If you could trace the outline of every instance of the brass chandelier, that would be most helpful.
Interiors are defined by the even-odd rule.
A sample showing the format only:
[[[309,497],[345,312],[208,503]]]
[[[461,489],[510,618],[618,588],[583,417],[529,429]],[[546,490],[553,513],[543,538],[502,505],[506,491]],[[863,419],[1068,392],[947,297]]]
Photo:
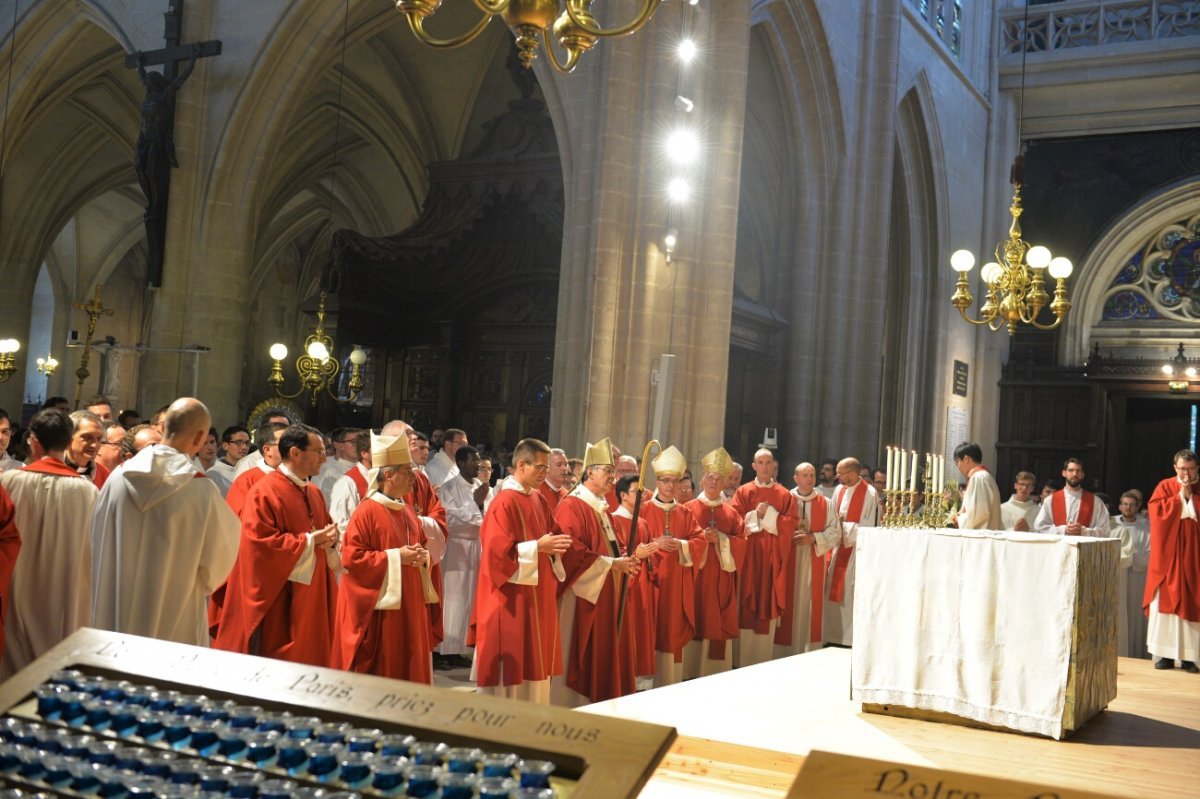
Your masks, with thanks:
[[[996,261],[985,264],[980,272],[988,289],[978,320],[971,318],[966,313],[974,301],[967,276],[975,263],[975,257],[969,250],[961,249],[951,254],[950,265],[958,274],[956,289],[951,301],[965,321],[997,330],[1006,323],[1011,336],[1019,323],[1045,330],[1058,328],[1072,306],[1067,298],[1066,281],[1074,269],[1071,261],[1064,257],[1054,257],[1046,247],[1027,243],[1022,237],[1020,218],[1022,213],[1021,196],[1023,156],[1017,156],[1012,171],[1013,196],[1010,208],[1012,219],[1008,238],[998,244],[995,250]],[[1056,319],[1045,325],[1036,319],[1047,302]],[[1045,289],[1044,271],[1057,280],[1053,301]]]
[[[424,29],[425,20],[433,15],[442,5],[442,0],[395,0],[396,9],[404,14],[415,36],[430,47],[453,48],[472,42],[495,16],[500,16],[513,32],[520,59],[526,68],[530,68],[543,47],[550,62],[557,71],[567,74],[574,69],[582,55],[592,49],[600,38],[619,37],[637,32],[648,23],[661,0],[642,0],[640,11],[631,23],[610,29],[602,28],[590,10],[594,0],[473,0],[475,5],[484,15],[474,27],[458,37],[438,40]],[[552,45],[556,41],[567,53],[566,61],[560,62]]]
[[[1071,306],[1067,298],[1066,281],[1074,269],[1071,261],[1064,257],[1054,257],[1046,247],[1027,243],[1022,237],[1020,218],[1022,214],[1021,191],[1023,184],[1024,157],[1019,153],[1014,160],[1010,173],[1013,195],[1010,208],[1012,218],[1008,238],[997,245],[994,252],[996,260],[985,264],[980,272],[988,291],[978,319],[969,317],[966,312],[974,302],[967,276],[977,260],[969,250],[959,249],[950,256],[951,268],[958,273],[956,288],[951,300],[964,320],[977,325],[988,325],[993,331],[1007,325],[1010,335],[1014,335],[1018,324],[1025,324],[1043,330],[1055,329],[1061,325]],[[1022,51],[1020,96],[1017,130],[1017,142],[1022,143],[1023,113],[1029,8],[1026,0],[1025,19],[1022,29]],[[1053,301],[1046,292],[1044,274],[1046,270],[1057,281]],[[1047,325],[1037,320],[1046,303],[1056,319]]]
[[[268,351],[273,363],[268,379],[277,396],[286,399],[293,399],[308,391],[312,407],[316,406],[323,391],[338,403],[355,402],[363,387],[362,367],[367,359],[366,351],[356,346],[350,355],[352,370],[348,385],[349,395],[341,398],[335,392],[336,381],[341,367],[334,353],[334,342],[324,329],[325,305],[326,293],[321,291],[316,326],[306,339],[303,350],[296,361],[296,370],[301,384],[295,393],[288,394],[283,391],[284,377],[281,364],[288,354],[288,348],[282,343],[273,343]]]

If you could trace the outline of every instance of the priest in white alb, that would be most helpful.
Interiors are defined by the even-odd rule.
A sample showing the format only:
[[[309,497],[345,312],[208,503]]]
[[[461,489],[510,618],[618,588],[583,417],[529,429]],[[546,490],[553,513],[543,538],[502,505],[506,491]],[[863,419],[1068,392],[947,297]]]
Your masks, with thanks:
[[[372,431],[368,429],[356,432],[353,445],[357,463],[335,482],[330,493],[329,510],[330,517],[338,525],[339,533],[344,534],[347,528],[349,520],[355,509],[366,497],[369,492],[367,480],[372,461],[371,446]]]
[[[1001,505],[1003,529],[1028,532],[1034,530],[1037,516],[1040,509],[1040,503],[1033,498],[1033,493],[1036,483],[1036,477],[1033,473],[1026,471],[1019,471],[1016,476],[1013,487],[1014,491],[1009,500]]]
[[[776,658],[799,654],[821,648],[823,643],[824,588],[829,556],[841,539],[840,520],[833,504],[816,487],[816,469],[811,463],[800,463],[794,471],[795,487],[792,491],[798,518],[796,531],[792,538],[791,556],[786,562],[790,602],[785,608],[776,630],[774,652]]]
[[[1105,503],[1094,494],[1081,487],[1085,476],[1083,464],[1078,458],[1071,457],[1065,461],[1062,473],[1065,484],[1064,488],[1054,492],[1042,502],[1035,524],[1036,532],[1060,535],[1080,535],[1108,538],[1111,520]]]
[[[469,445],[459,445],[455,451],[455,466],[438,489],[438,496],[446,510],[447,541],[442,561],[443,607],[443,640],[437,648],[448,666],[469,667],[472,650],[465,643],[475,596],[482,550],[479,536],[483,518],[483,506],[489,487],[476,479],[481,458],[477,449]]]
[[[960,513],[955,517],[958,529],[983,530],[1004,530],[999,488],[994,478],[982,463],[982,451],[980,446],[973,442],[963,442],[956,447],[953,456],[956,467],[967,480]]]
[[[89,624],[91,613],[91,561],[87,530],[98,491],[94,484],[65,463],[64,457],[74,432],[74,423],[63,411],[52,408],[39,411],[30,422],[32,449],[46,454],[24,468],[0,473],[0,484],[10,495],[15,511],[15,521],[23,543],[14,567],[5,621],[5,642],[0,678],[6,678],[33,661],[78,628]]]
[[[240,521],[221,496],[216,485],[193,466],[192,457],[209,434],[210,411],[197,399],[183,398],[172,403],[165,416],[163,442],[142,450],[109,477],[96,503],[89,533],[92,555],[93,627],[200,646],[209,644],[206,610],[208,595],[226,579],[237,555],[240,539]]]

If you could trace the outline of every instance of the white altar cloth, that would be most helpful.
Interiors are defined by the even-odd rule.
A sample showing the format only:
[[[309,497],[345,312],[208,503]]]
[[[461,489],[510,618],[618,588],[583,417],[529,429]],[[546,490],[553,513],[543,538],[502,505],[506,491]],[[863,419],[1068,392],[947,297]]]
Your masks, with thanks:
[[[1011,532],[866,528],[858,531],[852,681],[854,698],[864,702],[946,712],[994,725],[1060,739],[1069,667],[1080,541],[1089,539]]]

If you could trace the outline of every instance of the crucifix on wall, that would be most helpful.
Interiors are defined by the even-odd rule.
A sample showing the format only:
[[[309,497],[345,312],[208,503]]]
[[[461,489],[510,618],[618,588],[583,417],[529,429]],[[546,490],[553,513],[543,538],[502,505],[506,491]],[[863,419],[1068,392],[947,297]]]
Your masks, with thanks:
[[[135,171],[147,202],[144,216],[148,248],[146,278],[148,286],[161,287],[171,169],[178,166],[173,139],[176,93],[190,75],[197,59],[219,55],[223,46],[219,39],[182,45],[183,0],[169,0],[168,11],[164,14],[166,47],[153,51],[132,53],[126,56],[125,67],[136,68],[146,92],[141,111],[141,127],[135,153]],[[162,65],[162,72],[147,71],[146,66]]]

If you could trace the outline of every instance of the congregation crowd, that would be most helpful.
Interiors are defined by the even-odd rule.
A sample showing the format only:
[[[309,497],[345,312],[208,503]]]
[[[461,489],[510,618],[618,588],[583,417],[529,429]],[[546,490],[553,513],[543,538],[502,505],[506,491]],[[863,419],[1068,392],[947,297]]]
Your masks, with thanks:
[[[21,432],[0,409],[0,601],[3,635],[0,677],[10,676],[82,626],[428,683],[436,669],[468,668],[478,690],[532,701],[577,706],[833,645],[853,645],[854,552],[858,528],[878,526],[885,511],[887,476],[850,457],[795,466],[791,490],[779,483],[776,453],[764,447],[753,454],[751,480],[723,447],[692,459],[670,445],[644,465],[604,437],[576,457],[532,437],[508,447],[474,447],[463,429],[422,432],[397,419],[377,430],[340,428],[324,434],[281,411],[267,413],[255,431],[235,424],[218,433],[203,402],[184,397],[143,420],[98,396],[71,414],[64,398],[51,398]],[[1120,538],[1119,653],[1195,672],[1200,636],[1200,503],[1195,452],[1181,450],[1144,509],[1137,490],[1122,493],[1114,516],[1107,497],[1084,490],[1084,464],[1072,457],[1063,465],[1061,488],[1021,470],[1005,503],[977,444],[964,443],[953,454],[964,483],[954,522],[959,528]]]

